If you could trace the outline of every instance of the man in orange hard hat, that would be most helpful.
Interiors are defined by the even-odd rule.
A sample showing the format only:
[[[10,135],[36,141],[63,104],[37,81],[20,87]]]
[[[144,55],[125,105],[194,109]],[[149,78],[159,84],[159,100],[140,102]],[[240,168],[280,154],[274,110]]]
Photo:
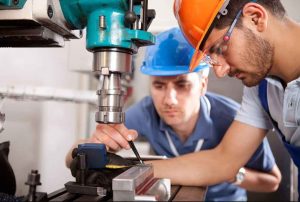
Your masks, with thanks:
[[[221,77],[227,75],[241,79],[245,87],[241,108],[232,124],[227,131],[221,143],[216,148],[206,152],[193,153],[170,160],[154,162],[155,174],[159,177],[171,178],[172,182],[191,185],[202,185],[213,184],[225,181],[236,174],[239,169],[249,158],[266,135],[268,130],[274,128],[281,137],[283,143],[297,167],[300,168],[300,29],[300,25],[286,16],[284,8],[279,0],[260,0],[256,1],[242,0],[175,0],[174,7],[174,12],[182,31],[187,39],[196,49],[190,65],[191,70],[202,60],[212,65],[217,75]],[[185,175],[178,174],[185,169]]]

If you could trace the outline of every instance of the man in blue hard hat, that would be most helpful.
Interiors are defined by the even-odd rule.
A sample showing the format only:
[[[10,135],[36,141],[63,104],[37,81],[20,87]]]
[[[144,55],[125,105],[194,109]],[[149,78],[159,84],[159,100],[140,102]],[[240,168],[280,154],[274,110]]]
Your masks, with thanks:
[[[189,64],[193,49],[186,41],[178,28],[174,28],[158,35],[156,45],[151,46],[147,49],[144,62],[141,68],[141,72],[151,76],[151,86],[150,84],[151,96],[146,97],[136,104],[130,107],[126,112],[125,125],[121,124],[108,125],[100,123],[90,139],[81,140],[76,144],[85,142],[100,143],[105,143],[112,151],[117,151],[123,148],[129,149],[128,140],[132,140],[136,138],[138,134],[146,138],[157,155],[164,155],[170,158],[189,153],[198,152],[201,150],[207,150],[216,147],[222,139],[227,129],[233,121],[239,105],[231,99],[215,94],[206,92],[207,87],[209,68],[205,63],[201,64],[191,73],[189,73]],[[206,196],[206,201],[226,201],[247,200],[245,188],[252,191],[267,192],[275,191],[280,183],[281,177],[280,171],[276,165],[267,140],[264,140],[252,157],[237,174],[236,178],[226,182],[209,187]],[[67,157],[67,165],[69,165],[71,160],[70,153]],[[182,170],[182,175],[185,175],[186,170]],[[229,165],[219,165],[222,166],[231,166]]]

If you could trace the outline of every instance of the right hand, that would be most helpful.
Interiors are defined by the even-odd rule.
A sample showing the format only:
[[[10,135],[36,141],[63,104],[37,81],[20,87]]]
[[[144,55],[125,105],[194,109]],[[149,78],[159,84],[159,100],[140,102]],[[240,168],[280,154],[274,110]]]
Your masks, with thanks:
[[[98,124],[95,131],[94,131],[92,136],[89,138],[87,142],[92,143],[101,143],[106,145],[110,151],[116,152],[123,148],[128,149],[130,149],[130,145],[129,145],[128,141],[132,141],[136,139],[138,135],[137,131],[133,130],[127,129],[124,124]]]

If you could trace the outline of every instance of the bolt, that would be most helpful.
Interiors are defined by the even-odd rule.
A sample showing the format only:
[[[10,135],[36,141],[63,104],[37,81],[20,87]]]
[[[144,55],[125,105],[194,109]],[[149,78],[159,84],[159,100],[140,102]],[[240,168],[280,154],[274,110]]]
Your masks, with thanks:
[[[103,16],[99,16],[99,27],[102,29],[106,29],[106,25],[105,16],[101,15]]]
[[[82,38],[83,36],[83,30],[79,30],[79,37]]]
[[[53,12],[52,6],[50,5],[49,4],[47,11],[47,15],[48,13],[49,18],[52,18],[54,13]]]
[[[13,4],[15,5],[19,4],[19,0],[13,0]]]

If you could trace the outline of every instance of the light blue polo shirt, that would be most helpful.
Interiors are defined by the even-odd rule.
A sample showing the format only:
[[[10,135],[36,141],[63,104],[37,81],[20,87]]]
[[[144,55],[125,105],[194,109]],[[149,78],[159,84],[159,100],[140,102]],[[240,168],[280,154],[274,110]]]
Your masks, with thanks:
[[[125,124],[127,128],[136,130],[139,134],[147,139],[156,155],[164,155],[171,158],[176,156],[176,150],[180,156],[181,155],[194,152],[196,147],[199,147],[199,142],[201,142],[201,150],[205,150],[213,148],[219,144],[228,128],[234,119],[236,112],[239,108],[239,104],[232,100],[223,96],[211,93],[206,93],[205,97],[200,97],[200,104],[201,104],[199,116],[194,132],[192,133],[184,144],[180,140],[180,139],[172,129],[161,119],[156,111],[151,97],[146,97],[136,104],[130,107],[126,112]],[[217,185],[211,186],[208,189],[206,196],[206,201],[226,201],[243,200],[247,199],[245,190],[230,183],[222,183]],[[245,167],[262,171],[269,172],[274,167],[275,161],[266,138],[245,166]],[[172,149],[172,145],[176,147],[175,151]]]
[[[300,77],[288,83],[286,87],[284,88],[279,80],[275,78],[269,77],[266,78],[267,82],[267,90],[268,104],[271,116],[278,123],[278,127],[285,137],[286,141],[295,146],[300,147]],[[268,115],[263,108],[259,99],[258,94],[258,85],[253,87],[245,87],[244,90],[242,104],[240,109],[235,119],[241,122],[258,128],[269,129],[273,128]]]

